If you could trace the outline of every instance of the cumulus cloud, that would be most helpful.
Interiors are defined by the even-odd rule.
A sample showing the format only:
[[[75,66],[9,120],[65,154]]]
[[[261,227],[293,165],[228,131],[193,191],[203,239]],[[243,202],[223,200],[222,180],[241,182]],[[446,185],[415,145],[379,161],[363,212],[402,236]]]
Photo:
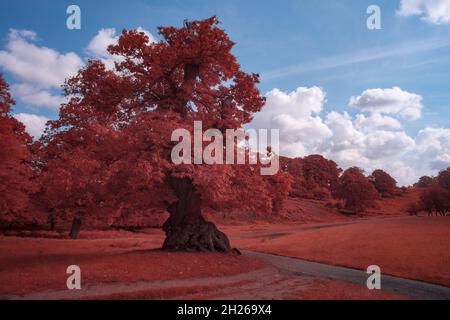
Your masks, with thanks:
[[[41,136],[45,129],[46,124],[49,119],[43,116],[35,115],[36,114],[20,113],[13,116],[15,117],[15,118],[24,124],[27,132],[36,139],[37,139]]]
[[[381,169],[385,170],[395,177],[400,185],[411,185],[422,175],[434,175],[437,171],[450,166],[450,129],[436,128],[427,128],[420,131],[417,137],[412,137],[400,129],[397,125],[383,128],[376,124],[362,126],[361,122],[369,122],[373,116],[367,117],[360,114],[353,117],[346,113],[330,112],[326,117],[325,123],[332,132],[332,138],[323,141],[320,149],[322,154],[338,163],[341,167],[346,168],[353,166],[358,166],[364,169],[369,173],[376,169]],[[392,118],[387,120],[393,124]]]
[[[394,88],[382,89],[378,88],[374,89],[369,89],[365,91],[359,96],[350,98],[349,105],[350,106],[357,108],[362,111],[377,113],[396,114],[405,119],[410,120],[416,120],[421,117],[422,103],[422,97],[417,94],[405,91],[398,87],[392,87]]]
[[[278,89],[274,89],[266,94],[266,104],[262,111],[256,114],[253,121],[248,127],[256,129],[264,128],[280,130],[280,152],[285,155],[292,156],[305,155],[315,150],[322,139],[331,135],[331,132],[318,115],[322,111],[325,100],[325,93],[321,88],[317,87],[305,88],[307,87],[300,87],[291,92],[283,92]]]
[[[347,113],[341,114],[336,112],[332,112],[327,115],[326,123],[333,133],[332,138],[323,145],[323,151],[332,157],[336,156],[341,159],[345,166],[350,166],[356,161],[362,161],[366,164],[371,161],[395,156],[397,157],[411,149],[415,145],[414,140],[401,131],[393,131],[379,130],[373,127],[369,129],[367,127],[360,129],[357,124],[358,118],[355,120]]]
[[[11,29],[5,49],[0,51],[0,66],[22,81],[45,88],[58,87],[62,84],[67,77],[76,73],[79,68],[83,66],[83,61],[78,55],[72,52],[62,54],[52,49],[45,47],[40,47],[35,44],[36,40],[36,34],[32,31]]]
[[[325,122],[333,133],[332,138],[322,144],[321,148],[324,155],[338,163],[343,169],[353,166],[358,166],[364,169],[369,173],[376,169],[383,169],[389,172],[397,179],[400,184],[410,184],[414,182],[416,178],[416,174],[410,164],[406,159],[415,149],[416,144],[413,138],[409,137],[404,131],[393,131],[376,123],[371,125],[362,125],[362,123],[368,122],[373,118],[376,122],[380,120],[385,121],[385,119],[371,116],[357,115],[353,119],[346,111],[342,114],[336,112],[332,112],[327,115]],[[392,125],[395,123],[391,118],[386,121]]]
[[[11,86],[14,96],[27,105],[35,108],[44,107],[57,109],[64,100],[61,96],[51,94],[51,89],[59,89],[66,79],[77,72],[83,65],[82,59],[76,54],[72,52],[62,54],[53,49],[36,45],[37,40],[37,36],[35,32],[28,30],[19,30],[11,29],[8,36],[8,40],[4,49],[0,51],[0,67],[12,74],[20,83]]]
[[[355,127],[359,130],[366,131],[370,131],[379,129],[380,130],[395,130],[400,129],[403,127],[399,120],[388,116],[384,116],[378,113],[374,113],[369,116],[365,116],[364,114],[360,114],[356,115],[355,123]]]
[[[65,98],[61,96],[56,95],[52,95],[49,91],[41,89],[40,88],[26,83],[16,84],[11,86],[12,94],[19,97],[21,101],[31,107],[39,108],[40,107],[53,109],[58,110],[61,104],[65,102]]]
[[[92,39],[86,48],[86,52],[93,56],[100,57],[109,57],[110,55],[107,50],[108,46],[115,44],[118,40],[118,36],[114,35],[116,34],[115,28],[106,28],[98,31],[97,35],[92,38]]]
[[[403,125],[399,119],[382,114],[389,113],[407,119],[416,118],[422,108],[420,96],[397,88],[383,90],[379,89],[366,90],[361,96],[351,99],[361,112],[353,116],[346,112],[341,113],[333,111],[323,115],[326,94],[321,88],[315,87],[308,88],[300,87],[290,92],[284,92],[276,88],[266,94],[266,106],[257,114],[247,128],[280,129],[280,153],[285,156],[297,157],[315,153],[319,153],[335,161],[344,169],[353,166],[359,166],[369,173],[376,169],[382,169],[391,173],[402,186],[414,183],[422,175],[433,175],[436,171],[450,166],[450,129],[436,128],[426,128],[420,131],[416,137],[409,136],[403,129]]]
[[[110,69],[114,69],[114,63],[121,61],[120,57],[111,55],[107,50],[109,46],[117,43],[119,36],[116,36],[116,32],[115,28],[106,28],[100,30],[92,39],[89,43],[85,50],[90,57],[95,59],[99,59]]]
[[[450,1],[446,0],[401,0],[400,7],[396,13],[401,16],[420,16],[424,20],[431,23],[436,24],[445,24],[450,22]]]
[[[416,139],[418,148],[418,157],[429,159],[430,163],[430,168],[436,170],[443,169],[450,166],[450,129],[446,128],[426,128],[419,131]]]

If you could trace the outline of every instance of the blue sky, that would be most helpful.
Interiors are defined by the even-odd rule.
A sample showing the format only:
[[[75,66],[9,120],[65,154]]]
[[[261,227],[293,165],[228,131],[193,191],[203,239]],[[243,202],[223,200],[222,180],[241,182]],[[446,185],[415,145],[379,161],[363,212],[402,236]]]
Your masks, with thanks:
[[[162,25],[181,25],[184,19],[202,19],[216,14],[222,22],[222,26],[236,43],[234,53],[245,70],[260,73],[262,78],[260,89],[265,94],[276,88],[287,95],[300,87],[321,89],[325,96],[319,99],[320,107],[305,115],[312,119],[319,117],[336,138],[335,122],[329,114],[336,111],[343,118],[347,112],[354,125],[358,114],[368,117],[374,114],[391,117],[401,122],[401,128],[389,129],[397,133],[401,131],[413,140],[416,146],[430,135],[418,139],[421,131],[430,128],[442,130],[431,135],[441,144],[440,151],[426,152],[429,162],[439,156],[442,161],[418,168],[411,166],[410,171],[398,173],[398,179],[410,183],[405,177],[414,172],[427,173],[446,165],[450,165],[450,144],[446,129],[450,128],[450,45],[449,0],[428,0],[428,5],[421,0],[386,0],[353,0],[205,1],[148,1],[138,0],[116,1],[18,1],[0,2],[0,51],[11,53],[7,47],[12,29],[34,31],[35,38],[24,39],[36,46],[50,48],[61,54],[73,52],[84,62],[89,55],[85,49],[102,28],[115,28],[118,33],[124,28],[143,27],[157,39],[156,27]],[[388,89],[395,87],[422,98],[420,116],[406,119],[397,111],[373,111],[377,106],[366,106],[365,91],[372,89]],[[40,106],[30,107],[16,91],[16,113],[34,114],[48,118],[57,118],[57,109]],[[302,146],[305,152],[322,152],[346,166],[352,165],[352,160],[337,154],[336,140],[331,148],[322,145]],[[66,9],[72,3],[81,7],[81,30],[67,30],[66,25]],[[367,6],[377,4],[381,10],[382,30],[369,30],[366,26]],[[11,85],[28,82],[13,71],[0,60],[0,68]],[[354,162],[369,167],[381,164],[391,157],[374,162],[365,149],[366,163]],[[273,93],[267,104],[279,109],[282,96]],[[51,95],[59,94],[55,86],[45,88]],[[354,106],[348,106],[351,96],[360,98]],[[322,140],[330,140],[330,134],[325,134]],[[367,130],[357,129],[367,136]],[[367,92],[368,99],[375,92]],[[403,15],[398,12],[403,4]]]

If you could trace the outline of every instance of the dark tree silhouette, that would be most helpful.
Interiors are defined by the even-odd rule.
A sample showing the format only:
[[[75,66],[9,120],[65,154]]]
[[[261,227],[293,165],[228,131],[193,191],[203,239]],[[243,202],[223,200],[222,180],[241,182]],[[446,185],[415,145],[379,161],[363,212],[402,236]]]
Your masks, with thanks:
[[[433,178],[428,176],[423,176],[419,178],[418,182],[414,184],[414,187],[423,188],[425,188],[431,185],[433,181]]]

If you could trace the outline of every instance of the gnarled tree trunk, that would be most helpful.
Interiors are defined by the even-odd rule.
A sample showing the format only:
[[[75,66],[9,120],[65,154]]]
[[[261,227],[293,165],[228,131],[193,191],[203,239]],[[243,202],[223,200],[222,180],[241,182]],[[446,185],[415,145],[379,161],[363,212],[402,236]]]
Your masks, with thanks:
[[[163,250],[186,251],[203,251],[232,252],[229,241],[226,235],[219,230],[214,224],[205,220],[201,214],[201,199],[199,195],[195,193],[195,188],[190,179],[186,178],[175,179],[171,178],[171,184],[174,191],[178,198],[177,202],[171,204],[168,208],[170,216],[163,226],[166,236],[163,246]]]

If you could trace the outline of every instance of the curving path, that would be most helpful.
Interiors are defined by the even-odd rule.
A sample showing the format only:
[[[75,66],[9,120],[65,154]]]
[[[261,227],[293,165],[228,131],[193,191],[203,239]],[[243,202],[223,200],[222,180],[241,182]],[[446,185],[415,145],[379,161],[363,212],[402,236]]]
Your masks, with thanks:
[[[277,268],[283,273],[288,275],[305,276],[310,276],[327,279],[339,280],[353,283],[365,286],[368,275],[365,271],[349,268],[336,266],[314,262],[299,259],[253,251],[245,250],[242,253],[259,258],[271,264]],[[423,300],[450,300],[450,287],[443,286],[424,282],[386,275],[381,274],[381,286],[382,290],[399,294]]]

